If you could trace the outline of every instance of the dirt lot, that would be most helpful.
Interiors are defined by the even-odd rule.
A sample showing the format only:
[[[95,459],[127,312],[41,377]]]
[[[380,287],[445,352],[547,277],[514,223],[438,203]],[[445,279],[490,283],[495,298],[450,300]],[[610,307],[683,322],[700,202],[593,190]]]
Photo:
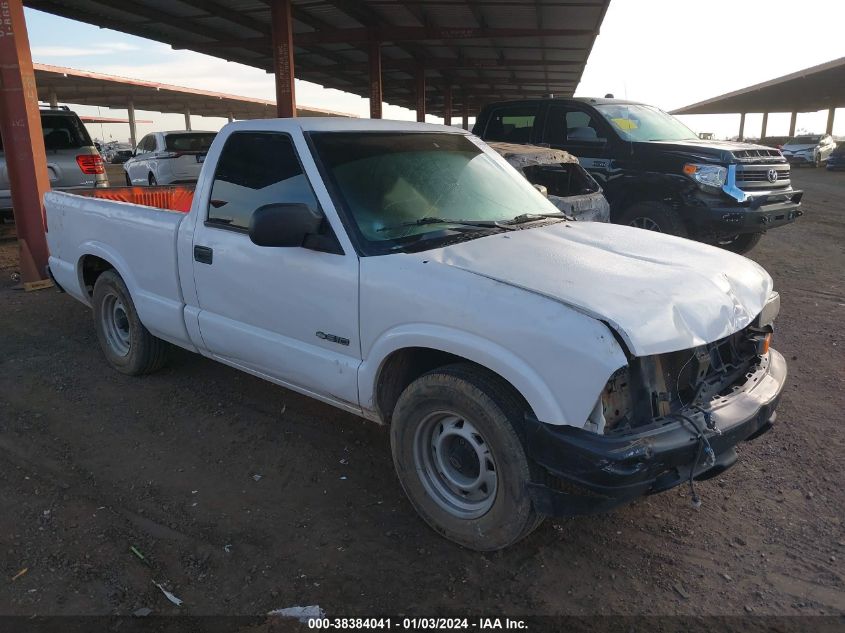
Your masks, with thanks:
[[[806,191],[805,218],[766,237],[752,256],[770,271],[784,300],[775,343],[790,362],[790,378],[775,431],[741,448],[741,461],[720,478],[700,484],[703,507],[693,510],[686,486],[643,500],[607,516],[548,521],[525,541],[507,551],[485,555],[463,550],[439,538],[416,517],[393,475],[387,430],[197,356],[182,352],[164,372],[141,379],[125,377],[108,368],[98,348],[88,310],[67,297],[47,290],[28,294],[12,289],[16,252],[12,242],[0,246],[0,579],[0,614],[127,614],[145,606],[160,614],[260,614],[282,606],[320,604],[331,616],[382,613],[444,614],[462,611],[491,614],[839,614],[845,612],[845,464],[843,328],[845,313],[845,174],[803,169],[794,178]],[[185,601],[181,608],[172,606],[150,580],[159,582]],[[145,555],[147,566],[129,548]]]

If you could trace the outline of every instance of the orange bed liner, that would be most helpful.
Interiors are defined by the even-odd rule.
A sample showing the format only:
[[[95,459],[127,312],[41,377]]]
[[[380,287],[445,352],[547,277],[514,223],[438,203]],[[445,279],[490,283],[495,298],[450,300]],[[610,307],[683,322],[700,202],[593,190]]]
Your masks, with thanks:
[[[119,187],[97,188],[73,192],[89,197],[118,201],[186,213],[190,211],[195,189],[194,185],[166,185],[160,186],[131,187],[127,186]]]

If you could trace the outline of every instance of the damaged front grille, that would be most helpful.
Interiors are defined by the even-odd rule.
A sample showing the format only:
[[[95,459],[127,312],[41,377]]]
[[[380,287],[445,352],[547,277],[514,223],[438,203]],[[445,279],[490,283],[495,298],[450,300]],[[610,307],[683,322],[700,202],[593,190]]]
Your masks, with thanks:
[[[694,405],[706,408],[714,400],[732,393],[738,385],[744,384],[753,370],[761,361],[761,342],[768,333],[767,329],[750,326],[734,334],[709,344],[681,351],[634,359],[629,367],[615,373],[608,382],[602,395],[602,404],[607,432],[643,426]]]

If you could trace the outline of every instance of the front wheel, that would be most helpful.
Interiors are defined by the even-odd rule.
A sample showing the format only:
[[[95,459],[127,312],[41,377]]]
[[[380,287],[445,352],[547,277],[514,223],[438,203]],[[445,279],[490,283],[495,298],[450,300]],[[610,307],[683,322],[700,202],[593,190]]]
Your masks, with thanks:
[[[506,547],[525,537],[541,523],[544,517],[535,510],[527,489],[531,479],[531,466],[517,432],[526,411],[526,405],[508,384],[496,376],[468,364],[457,364],[433,370],[413,382],[402,394],[392,417],[391,442],[394,463],[400,482],[415,509],[433,529],[448,539],[473,550],[490,551]]]
[[[154,372],[165,364],[169,349],[168,343],[152,335],[141,322],[127,287],[121,277],[113,269],[102,273],[94,283],[93,300],[95,326],[99,342],[108,362],[116,369],[122,373],[130,375],[140,375]]]
[[[126,171],[125,173],[125,177],[126,185],[131,187],[132,185],[133,187],[131,179],[128,173]]]
[[[148,178],[149,187],[150,186],[156,186],[157,184],[157,180],[155,176],[151,171]]]
[[[652,231],[665,233],[681,237],[686,237],[688,233],[684,222],[670,206],[664,203],[655,201],[645,201],[636,203],[623,211],[617,221],[618,223]]]
[[[758,244],[764,233],[748,233],[738,235],[716,242],[716,245],[722,248],[739,254],[743,254],[752,250]]]

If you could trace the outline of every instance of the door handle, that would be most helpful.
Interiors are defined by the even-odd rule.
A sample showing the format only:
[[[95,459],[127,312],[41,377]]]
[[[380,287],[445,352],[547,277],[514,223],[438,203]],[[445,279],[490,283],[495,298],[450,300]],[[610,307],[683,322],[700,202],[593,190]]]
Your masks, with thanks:
[[[194,247],[194,258],[196,262],[202,263],[206,264],[211,265],[213,261],[213,249],[209,247],[196,245]]]

